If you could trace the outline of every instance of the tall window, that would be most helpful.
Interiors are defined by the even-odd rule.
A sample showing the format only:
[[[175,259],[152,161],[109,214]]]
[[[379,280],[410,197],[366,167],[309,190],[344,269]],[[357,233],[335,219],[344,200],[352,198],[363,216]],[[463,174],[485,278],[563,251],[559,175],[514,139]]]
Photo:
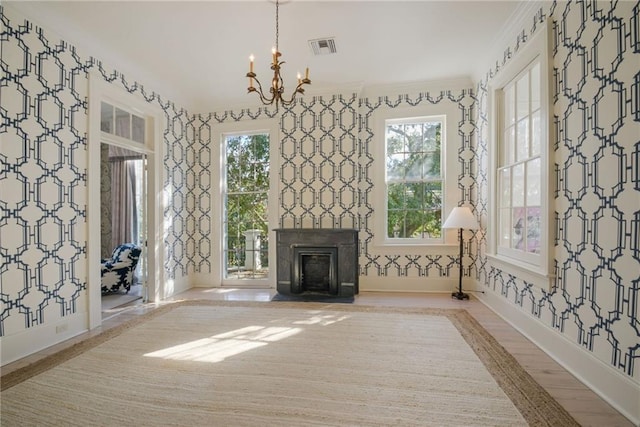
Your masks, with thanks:
[[[540,77],[540,62],[536,59],[502,90],[501,111],[504,123],[502,131],[497,172],[499,199],[498,197],[499,250],[506,249],[519,252],[521,256],[540,253],[541,221],[541,178]]]
[[[269,133],[244,133],[224,136],[225,157],[225,184],[223,188],[224,211],[223,215],[224,233],[224,279],[255,279],[268,277],[268,220],[267,209],[269,189]]]
[[[385,125],[386,156],[386,186],[387,208],[386,214],[387,238],[419,240],[441,239],[441,225],[443,190],[442,156],[441,152],[444,124],[444,116],[386,120]]]
[[[544,276],[548,276],[549,260],[549,194],[549,173],[548,148],[549,144],[547,48],[546,28],[542,28],[523,48],[501,72],[492,84],[495,120],[494,145],[496,153],[493,178],[494,218],[494,253],[504,261],[520,266]]]

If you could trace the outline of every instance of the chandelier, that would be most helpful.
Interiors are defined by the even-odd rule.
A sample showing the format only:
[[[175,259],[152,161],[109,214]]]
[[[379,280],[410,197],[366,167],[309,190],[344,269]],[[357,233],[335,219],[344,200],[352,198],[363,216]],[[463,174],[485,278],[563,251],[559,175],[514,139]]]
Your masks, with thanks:
[[[277,107],[280,102],[283,106],[287,106],[294,102],[297,93],[303,94],[304,90],[303,85],[310,84],[309,75],[309,68],[306,68],[305,76],[303,79],[298,72],[297,79],[297,85],[291,96],[288,100],[284,98],[284,88],[283,79],[280,73],[280,68],[285,62],[280,60],[281,54],[278,43],[279,39],[279,0],[276,0],[276,31],[275,46],[272,50],[272,63],[270,68],[274,72],[268,94],[265,94],[261,84],[254,72],[254,56],[250,55],[250,70],[246,75],[249,79],[248,93],[256,92],[264,105],[270,105],[275,104]],[[257,89],[254,85],[254,80],[257,85]]]

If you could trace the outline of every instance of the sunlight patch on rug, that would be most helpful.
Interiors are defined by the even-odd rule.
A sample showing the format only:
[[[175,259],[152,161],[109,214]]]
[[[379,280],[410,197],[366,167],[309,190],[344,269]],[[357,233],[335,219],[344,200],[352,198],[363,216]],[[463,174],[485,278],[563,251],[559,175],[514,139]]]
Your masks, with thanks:
[[[255,326],[250,326],[233,331],[175,346],[145,354],[145,356],[175,360],[184,360],[214,363],[223,361],[227,358],[286,338],[303,331],[299,328],[290,328]]]

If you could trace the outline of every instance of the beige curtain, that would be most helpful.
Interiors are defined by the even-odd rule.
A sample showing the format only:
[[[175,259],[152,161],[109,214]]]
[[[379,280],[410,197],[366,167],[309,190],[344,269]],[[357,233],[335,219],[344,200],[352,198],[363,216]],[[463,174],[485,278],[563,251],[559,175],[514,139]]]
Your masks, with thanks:
[[[112,243],[114,248],[123,243],[131,243],[140,244],[138,236],[137,210],[135,193],[136,189],[136,181],[134,161],[121,158],[111,158],[112,222]]]

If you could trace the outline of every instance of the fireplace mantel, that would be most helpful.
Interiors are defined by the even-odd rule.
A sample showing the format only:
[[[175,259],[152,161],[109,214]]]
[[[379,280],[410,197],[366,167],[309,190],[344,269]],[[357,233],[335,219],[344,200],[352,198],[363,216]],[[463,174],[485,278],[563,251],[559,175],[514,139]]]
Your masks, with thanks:
[[[318,292],[339,297],[348,297],[358,293],[358,231],[354,229],[334,229],[282,228],[275,229],[276,235],[277,270],[277,290],[279,294],[290,295]],[[304,263],[306,259],[315,261],[325,259],[328,264],[325,280],[327,289],[322,290],[320,285],[314,283],[306,286],[303,279]],[[322,266],[322,262],[313,264],[315,271],[318,264]]]

